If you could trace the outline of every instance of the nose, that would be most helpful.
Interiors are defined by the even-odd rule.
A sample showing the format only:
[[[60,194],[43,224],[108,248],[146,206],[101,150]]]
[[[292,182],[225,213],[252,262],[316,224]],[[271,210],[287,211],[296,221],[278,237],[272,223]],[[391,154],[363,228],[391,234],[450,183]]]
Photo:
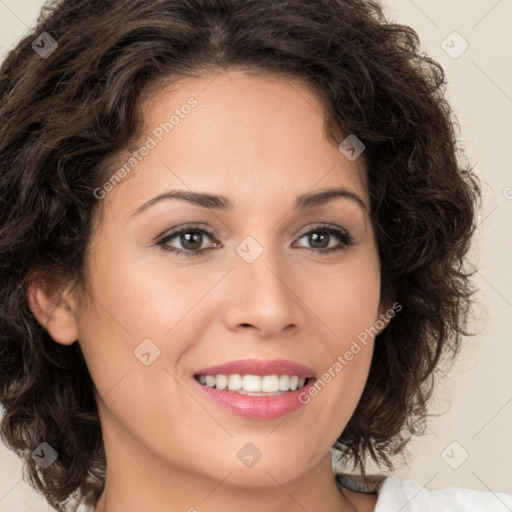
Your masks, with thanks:
[[[233,331],[252,331],[260,337],[269,338],[290,334],[303,326],[305,319],[304,303],[297,283],[294,279],[292,269],[284,268],[284,264],[278,264],[277,258],[271,254],[269,250],[265,250],[254,262],[250,263],[237,256],[234,269],[230,273],[227,283],[226,295],[228,299],[225,311],[225,321],[227,328]]]

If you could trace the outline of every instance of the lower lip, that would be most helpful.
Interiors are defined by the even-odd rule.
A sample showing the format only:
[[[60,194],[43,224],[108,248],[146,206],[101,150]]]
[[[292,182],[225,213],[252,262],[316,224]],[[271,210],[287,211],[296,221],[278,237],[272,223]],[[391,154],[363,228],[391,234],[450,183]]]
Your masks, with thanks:
[[[207,397],[229,411],[246,418],[267,420],[281,417],[291,413],[305,405],[299,401],[299,396],[306,396],[310,387],[312,387],[316,381],[314,378],[310,379],[306,385],[299,390],[288,392],[282,395],[272,396],[249,396],[226,390],[222,391],[203,385],[193,378],[194,382]]]

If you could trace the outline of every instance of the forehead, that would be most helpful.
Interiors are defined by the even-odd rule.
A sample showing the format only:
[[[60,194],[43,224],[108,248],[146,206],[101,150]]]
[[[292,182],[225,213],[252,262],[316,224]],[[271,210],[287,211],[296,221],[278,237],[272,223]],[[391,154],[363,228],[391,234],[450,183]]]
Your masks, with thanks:
[[[256,196],[261,199],[274,190],[285,200],[288,189],[291,198],[312,189],[317,184],[322,187],[345,185],[350,187],[365,199],[366,170],[363,157],[350,162],[327,138],[325,131],[325,113],[321,100],[303,83],[279,76],[260,76],[232,70],[197,78],[183,77],[166,86],[153,90],[141,103],[144,121],[141,137],[130,149],[136,152],[150,141],[151,149],[116,189],[125,187],[125,205],[135,207],[138,202],[167,188],[188,189],[235,196],[249,200]],[[124,153],[125,162],[130,156],[130,150]],[[120,192],[115,189],[110,198]]]

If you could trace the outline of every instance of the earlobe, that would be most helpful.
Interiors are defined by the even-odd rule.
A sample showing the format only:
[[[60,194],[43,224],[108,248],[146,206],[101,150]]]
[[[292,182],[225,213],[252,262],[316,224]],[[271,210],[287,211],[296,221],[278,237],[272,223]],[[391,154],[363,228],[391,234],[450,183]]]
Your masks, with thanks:
[[[53,282],[45,281],[36,278],[29,283],[27,291],[27,299],[29,307],[37,320],[47,331],[52,338],[57,342],[64,345],[70,345],[78,339],[78,331],[76,319],[75,301],[71,292],[68,287],[64,287]]]

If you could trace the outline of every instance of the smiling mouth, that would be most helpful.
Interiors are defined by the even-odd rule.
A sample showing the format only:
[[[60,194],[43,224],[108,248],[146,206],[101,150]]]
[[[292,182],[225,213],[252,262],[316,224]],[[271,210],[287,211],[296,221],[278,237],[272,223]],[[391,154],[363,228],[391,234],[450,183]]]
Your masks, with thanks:
[[[303,378],[293,375],[264,375],[266,376],[233,374],[227,375],[222,374],[214,375],[206,375],[201,374],[194,375],[194,379],[204,386],[221,391],[226,391],[248,396],[278,396],[301,390],[304,387],[313,379],[311,378]]]

